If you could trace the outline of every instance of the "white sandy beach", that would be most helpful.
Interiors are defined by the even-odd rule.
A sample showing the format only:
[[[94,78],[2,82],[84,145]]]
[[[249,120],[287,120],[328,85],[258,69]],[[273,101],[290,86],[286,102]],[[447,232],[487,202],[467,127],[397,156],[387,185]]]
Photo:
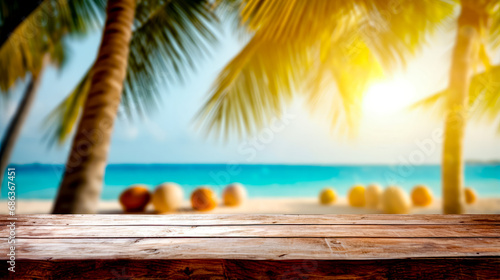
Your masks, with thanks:
[[[178,213],[223,213],[227,214],[236,213],[261,214],[359,214],[382,213],[382,211],[374,209],[349,207],[346,200],[343,196],[337,202],[332,205],[325,206],[319,204],[317,198],[258,198],[250,199],[244,204],[238,207],[228,207],[220,206],[212,211],[206,212],[199,212],[191,209],[189,201],[184,201],[182,209]],[[16,214],[45,214],[50,213],[53,202],[48,200],[18,200],[16,206]],[[500,198],[480,198],[475,204],[466,206],[467,213],[474,214],[500,214]],[[99,207],[99,213],[106,214],[117,214],[124,213],[121,209],[118,201],[101,201]],[[411,213],[414,214],[441,214],[441,201],[435,200],[433,204],[428,207],[413,207]],[[0,200],[0,214],[7,214],[8,212],[6,200]],[[150,204],[145,214],[154,214],[152,206]]]

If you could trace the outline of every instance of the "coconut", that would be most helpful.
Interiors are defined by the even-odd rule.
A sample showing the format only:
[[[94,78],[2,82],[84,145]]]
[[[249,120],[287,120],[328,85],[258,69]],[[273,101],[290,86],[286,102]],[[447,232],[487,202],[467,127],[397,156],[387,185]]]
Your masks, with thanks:
[[[320,203],[325,205],[334,203],[336,201],[337,197],[335,190],[332,188],[325,188],[320,192],[319,199]]]
[[[377,208],[378,208],[381,202],[381,199],[383,191],[382,187],[376,184],[371,184],[366,188],[365,193],[365,199],[367,207],[376,209]]]
[[[468,187],[464,189],[466,203],[468,204],[472,204],[476,202],[477,198],[477,194],[476,194],[475,190],[469,187]]]
[[[193,209],[200,211],[208,211],[214,209],[217,205],[217,200],[215,192],[211,189],[207,187],[200,187],[194,191],[191,196],[191,202]]]
[[[157,187],[153,194],[152,201],[154,207],[159,213],[168,212],[174,211],[180,208],[183,200],[183,190],[178,184],[174,183],[163,183]]]
[[[348,194],[348,200],[350,205],[354,207],[364,207],[366,203],[365,198],[365,190],[364,186],[358,185],[356,185],[351,188]]]
[[[418,185],[413,188],[411,195],[411,197],[413,204],[413,205],[418,206],[424,207],[429,205],[432,203],[433,199],[433,195],[431,191],[427,186],[423,185]]]
[[[223,194],[223,199],[224,205],[229,206],[238,206],[242,204],[246,199],[247,198],[247,194],[246,190],[243,185],[242,185],[238,183],[234,183],[229,185],[224,189]]]
[[[143,212],[150,200],[151,195],[147,187],[143,185],[133,185],[122,192],[119,198],[119,201],[124,211],[129,212]]]
[[[410,212],[411,204],[410,200],[407,194],[400,188],[395,186],[391,186],[386,188],[382,196],[382,202],[384,213],[389,214],[406,214]]]

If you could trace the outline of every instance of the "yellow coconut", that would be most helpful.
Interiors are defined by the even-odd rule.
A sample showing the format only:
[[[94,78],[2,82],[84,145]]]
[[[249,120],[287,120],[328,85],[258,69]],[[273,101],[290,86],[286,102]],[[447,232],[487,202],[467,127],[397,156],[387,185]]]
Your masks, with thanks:
[[[320,192],[319,199],[320,203],[325,205],[334,203],[336,201],[337,197],[335,190],[332,188],[325,188]]]
[[[365,193],[365,199],[367,207],[372,208],[378,208],[381,202],[381,198],[383,191],[382,187],[376,184],[371,184],[366,188]]]
[[[215,192],[211,189],[207,187],[200,187],[194,191],[191,196],[191,202],[193,209],[200,211],[208,211],[214,209],[217,205],[217,200]]]
[[[243,185],[242,185],[238,183],[234,183],[229,185],[224,189],[223,194],[223,199],[224,205],[229,206],[238,206],[242,204],[246,199],[247,198],[247,194],[246,190]]]
[[[120,194],[119,200],[122,207],[126,212],[143,212],[150,200],[151,195],[147,187],[140,185],[133,185]]]
[[[411,197],[413,204],[413,205],[423,207],[428,206],[432,203],[433,199],[433,195],[431,191],[427,186],[423,185],[418,185],[413,188],[411,195]]]
[[[470,188],[471,187],[466,187],[464,191],[465,193],[465,199],[467,204],[471,204],[475,203],[477,199],[477,195],[474,189]]]
[[[410,212],[411,204],[410,200],[408,196],[405,191],[398,187],[394,186],[390,186],[385,189],[382,196],[382,202],[384,213],[389,214],[406,214]]]
[[[180,208],[183,200],[183,190],[178,184],[174,183],[163,183],[157,187],[152,197],[152,202],[154,206],[155,210],[161,213],[174,211]]]
[[[348,194],[348,200],[350,205],[354,207],[364,207],[366,203],[365,198],[365,190],[364,186],[358,185],[354,185],[350,190]]]

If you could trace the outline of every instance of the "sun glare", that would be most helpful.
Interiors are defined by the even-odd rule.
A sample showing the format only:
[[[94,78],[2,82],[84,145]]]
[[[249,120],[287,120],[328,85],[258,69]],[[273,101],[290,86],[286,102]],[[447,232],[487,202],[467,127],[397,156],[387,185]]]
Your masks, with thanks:
[[[374,114],[379,115],[389,115],[403,110],[413,103],[416,92],[412,84],[404,79],[396,79],[393,80],[376,83],[370,86],[365,95],[363,102],[363,113],[370,115]]]

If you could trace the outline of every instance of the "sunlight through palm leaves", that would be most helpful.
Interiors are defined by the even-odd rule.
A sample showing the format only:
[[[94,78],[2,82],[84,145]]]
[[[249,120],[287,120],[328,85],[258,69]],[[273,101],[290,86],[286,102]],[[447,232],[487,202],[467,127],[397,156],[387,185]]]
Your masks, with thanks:
[[[273,1],[249,0],[242,3],[241,14],[242,21],[254,35],[247,45],[221,72],[204,107],[199,113],[197,118],[206,131],[217,136],[228,136],[231,131],[237,132],[240,136],[254,133],[269,121],[271,117],[280,115],[284,107],[289,104],[294,95],[304,95],[311,100],[310,104],[330,105],[330,121],[333,128],[340,124],[339,116],[343,114],[347,124],[354,126],[360,101],[368,84],[381,76],[381,68],[387,69],[399,63],[404,65],[407,56],[413,54],[426,40],[427,34],[439,28],[454,11],[453,4],[447,1],[374,1],[367,0],[349,1]],[[320,95],[329,101],[317,102]],[[346,111],[341,113],[331,108],[341,108]],[[336,91],[341,98],[334,97]],[[342,103],[340,107],[332,102]]]

